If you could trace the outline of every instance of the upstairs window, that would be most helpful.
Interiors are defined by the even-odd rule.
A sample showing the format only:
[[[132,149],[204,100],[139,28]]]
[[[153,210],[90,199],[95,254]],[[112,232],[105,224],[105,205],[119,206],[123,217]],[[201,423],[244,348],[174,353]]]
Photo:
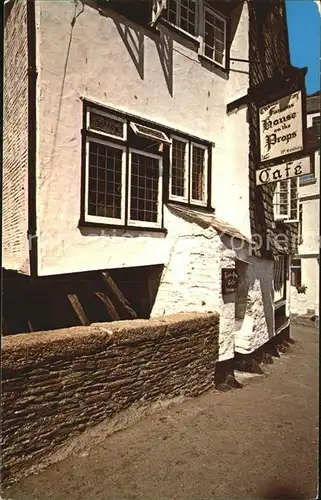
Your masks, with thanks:
[[[197,24],[198,14],[197,12],[198,2],[194,0],[168,0],[167,13],[167,19],[170,23],[174,25],[193,36],[197,36]]]
[[[169,200],[183,202],[201,206],[207,206],[209,201],[208,175],[209,167],[209,150],[208,146],[202,145],[176,136],[172,136],[172,140],[170,156],[170,165]]]
[[[106,224],[161,228],[162,224],[162,190],[163,160],[162,155],[155,154],[161,142],[169,140],[167,136],[149,127],[142,127],[129,121],[130,129],[126,119],[109,113],[95,110],[89,108],[86,113],[87,125],[85,134],[86,150],[85,207],[85,221]],[[143,134],[144,139],[136,137]],[[135,145],[143,149],[135,149]]]
[[[203,55],[220,66],[225,67],[226,63],[225,61],[226,43],[226,20],[207,7],[204,7],[204,25],[203,48]]]
[[[174,136],[172,139],[172,143],[170,155],[170,199],[186,202],[188,201],[188,187],[189,165],[189,145],[188,141]]]
[[[289,222],[298,222],[299,216],[299,207],[298,184],[298,177],[287,179],[288,180],[279,181],[276,185],[273,202],[274,206],[274,215],[276,220],[281,220]]]
[[[207,204],[207,148],[194,143],[192,143],[191,150],[191,174],[190,178],[191,186],[191,202],[196,204],[205,205]]]
[[[85,101],[86,128],[83,132],[83,156],[84,166],[83,211],[82,220],[87,223],[96,223],[105,225],[147,228],[163,228],[163,203],[167,199],[201,207],[210,207],[210,190],[209,181],[211,144],[199,138],[199,142],[186,135],[172,135],[169,129],[123,113],[109,110]],[[164,176],[166,176],[166,193],[163,192]]]
[[[128,217],[129,225],[148,226],[159,226],[160,222],[162,201],[162,175],[159,174],[162,172],[162,157],[144,152],[130,150],[129,157],[129,194]]]

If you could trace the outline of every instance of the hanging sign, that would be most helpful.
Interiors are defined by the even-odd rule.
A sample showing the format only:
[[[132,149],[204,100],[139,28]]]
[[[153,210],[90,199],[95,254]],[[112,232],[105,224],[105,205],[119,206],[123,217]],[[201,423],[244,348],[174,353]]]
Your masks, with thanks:
[[[311,168],[311,160],[310,155],[294,161],[281,163],[272,167],[268,167],[262,168],[256,171],[256,185],[266,184],[304,175],[312,173]]]
[[[223,296],[225,294],[232,293],[236,292],[238,283],[238,273],[235,268],[222,268],[222,292]]]
[[[303,150],[303,121],[302,98],[302,92],[298,91],[278,100],[259,108],[260,151],[260,161],[264,162]]]

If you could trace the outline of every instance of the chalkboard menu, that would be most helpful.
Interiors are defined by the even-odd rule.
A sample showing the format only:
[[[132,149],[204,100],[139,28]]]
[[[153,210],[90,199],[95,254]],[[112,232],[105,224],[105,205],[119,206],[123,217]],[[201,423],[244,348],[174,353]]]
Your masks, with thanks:
[[[222,295],[236,292],[238,283],[238,274],[235,268],[222,268]]]

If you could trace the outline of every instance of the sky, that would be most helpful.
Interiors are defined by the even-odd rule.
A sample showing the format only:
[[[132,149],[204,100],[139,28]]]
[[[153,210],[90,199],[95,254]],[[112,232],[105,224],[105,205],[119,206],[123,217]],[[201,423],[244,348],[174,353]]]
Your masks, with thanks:
[[[286,6],[291,60],[292,65],[298,67],[308,67],[308,72],[306,76],[306,86],[307,94],[313,93],[320,89],[320,46],[321,40],[320,36],[321,30],[321,15],[317,3],[312,0],[286,0]]]

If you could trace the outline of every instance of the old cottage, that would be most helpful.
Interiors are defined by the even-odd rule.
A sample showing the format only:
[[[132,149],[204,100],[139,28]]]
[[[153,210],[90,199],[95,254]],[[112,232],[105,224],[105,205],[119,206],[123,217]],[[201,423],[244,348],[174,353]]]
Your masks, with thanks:
[[[305,122],[300,122],[305,100],[304,70],[292,67],[290,62],[284,0],[270,2],[229,0],[106,1],[100,0],[45,2],[6,2],[4,112],[3,246],[5,274],[4,332],[9,334],[126,318],[145,318],[180,312],[219,311],[220,317],[219,361],[229,361],[236,354],[250,354],[289,326],[289,256],[295,253],[298,214],[277,220],[275,213],[277,183],[257,182],[257,170],[263,167],[304,152],[305,145],[295,141],[293,148],[279,150],[272,156],[260,154],[260,109],[285,99],[288,104],[297,95],[298,120],[294,120],[298,136],[304,132]],[[297,185],[294,181],[288,203],[297,203]],[[275,113],[282,113],[283,103],[274,105]],[[290,139],[280,137],[286,147]]]

